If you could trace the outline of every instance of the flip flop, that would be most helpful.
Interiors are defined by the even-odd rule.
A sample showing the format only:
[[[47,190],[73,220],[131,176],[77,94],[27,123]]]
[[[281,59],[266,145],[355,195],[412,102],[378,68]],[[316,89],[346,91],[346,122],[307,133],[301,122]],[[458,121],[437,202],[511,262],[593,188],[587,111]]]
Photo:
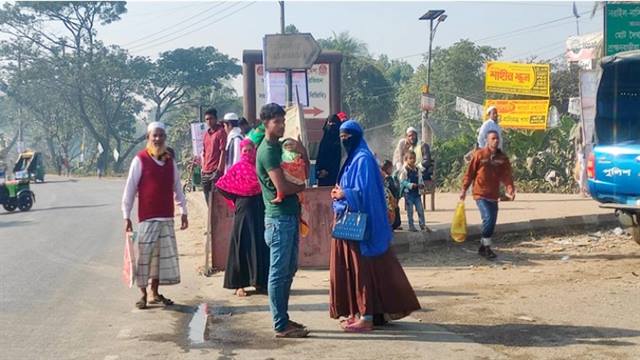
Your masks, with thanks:
[[[308,336],[309,332],[308,330],[294,327],[290,326],[289,328],[282,332],[276,332],[275,337],[278,338],[305,338]]]
[[[169,306],[174,304],[174,303],[171,299],[167,298],[160,294],[159,294],[155,297],[154,297],[152,301],[149,301],[150,304],[156,304],[161,303],[166,306]]]
[[[238,297],[247,297],[248,295],[248,294],[243,288],[239,288],[238,290],[237,288],[234,294]]]
[[[145,298],[144,297],[139,300],[139,301],[135,303],[136,308],[142,310],[147,308],[147,302]]]

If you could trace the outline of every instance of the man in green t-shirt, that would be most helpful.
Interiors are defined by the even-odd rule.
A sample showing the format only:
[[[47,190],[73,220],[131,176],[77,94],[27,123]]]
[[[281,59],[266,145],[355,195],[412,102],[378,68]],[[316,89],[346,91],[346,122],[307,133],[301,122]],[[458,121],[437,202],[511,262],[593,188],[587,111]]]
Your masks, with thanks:
[[[288,301],[293,278],[297,269],[300,205],[296,194],[304,190],[305,185],[297,185],[287,181],[280,165],[282,158],[282,147],[279,140],[283,135],[285,127],[284,122],[285,110],[275,102],[263,106],[260,113],[260,118],[264,124],[265,136],[258,149],[256,165],[258,178],[261,185],[265,210],[265,240],[270,249],[270,267],[268,285],[268,293],[276,337],[306,337],[309,331],[302,325],[290,320],[288,314]],[[298,141],[296,151],[301,154],[306,164],[308,173],[309,160],[306,149]],[[276,200],[276,193],[281,193],[286,196],[282,201]]]

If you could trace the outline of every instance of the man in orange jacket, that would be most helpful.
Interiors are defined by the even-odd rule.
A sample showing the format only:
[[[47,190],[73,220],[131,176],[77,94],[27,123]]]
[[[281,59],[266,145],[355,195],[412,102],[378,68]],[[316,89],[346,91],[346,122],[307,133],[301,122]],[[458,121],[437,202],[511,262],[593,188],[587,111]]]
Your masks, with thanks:
[[[498,132],[492,130],[487,133],[487,146],[475,151],[464,178],[460,200],[465,201],[467,189],[473,183],[472,195],[481,213],[482,223],[482,232],[481,245],[479,249],[479,254],[488,259],[493,259],[497,256],[491,249],[491,239],[493,235],[498,215],[498,201],[500,197],[499,189],[501,181],[507,187],[507,197],[511,200],[515,200],[515,190],[513,182],[511,165],[507,156],[499,149],[500,139]]]

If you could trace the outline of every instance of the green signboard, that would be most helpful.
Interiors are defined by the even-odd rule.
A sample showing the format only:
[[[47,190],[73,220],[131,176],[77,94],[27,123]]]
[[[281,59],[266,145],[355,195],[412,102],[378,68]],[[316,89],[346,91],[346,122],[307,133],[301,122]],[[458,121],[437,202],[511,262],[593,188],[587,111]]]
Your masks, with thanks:
[[[605,55],[612,55],[620,52],[640,49],[640,2],[633,2],[615,3],[607,2],[605,8],[604,24],[605,34]]]

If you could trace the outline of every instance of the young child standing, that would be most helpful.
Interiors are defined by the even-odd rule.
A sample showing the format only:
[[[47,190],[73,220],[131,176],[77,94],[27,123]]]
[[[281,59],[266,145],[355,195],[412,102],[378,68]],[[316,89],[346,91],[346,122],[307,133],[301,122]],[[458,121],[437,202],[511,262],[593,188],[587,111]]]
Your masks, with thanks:
[[[424,184],[422,184],[420,180],[422,179],[419,168],[416,165],[416,153],[410,150],[405,154],[403,167],[399,173],[399,178],[402,190],[401,191],[404,197],[408,219],[409,231],[414,232],[419,231],[415,228],[413,216],[413,210],[415,209],[418,215],[420,229],[423,231],[430,231],[426,226],[425,219],[424,210],[421,199],[420,193],[420,189],[424,188]]]
[[[400,185],[393,173],[394,169],[392,162],[389,160],[385,160],[382,165],[381,169],[383,174],[385,190],[391,198],[388,201],[388,207],[390,204],[390,223],[393,230],[400,230],[401,221],[400,214],[400,210],[398,204],[401,196],[400,191]]]

